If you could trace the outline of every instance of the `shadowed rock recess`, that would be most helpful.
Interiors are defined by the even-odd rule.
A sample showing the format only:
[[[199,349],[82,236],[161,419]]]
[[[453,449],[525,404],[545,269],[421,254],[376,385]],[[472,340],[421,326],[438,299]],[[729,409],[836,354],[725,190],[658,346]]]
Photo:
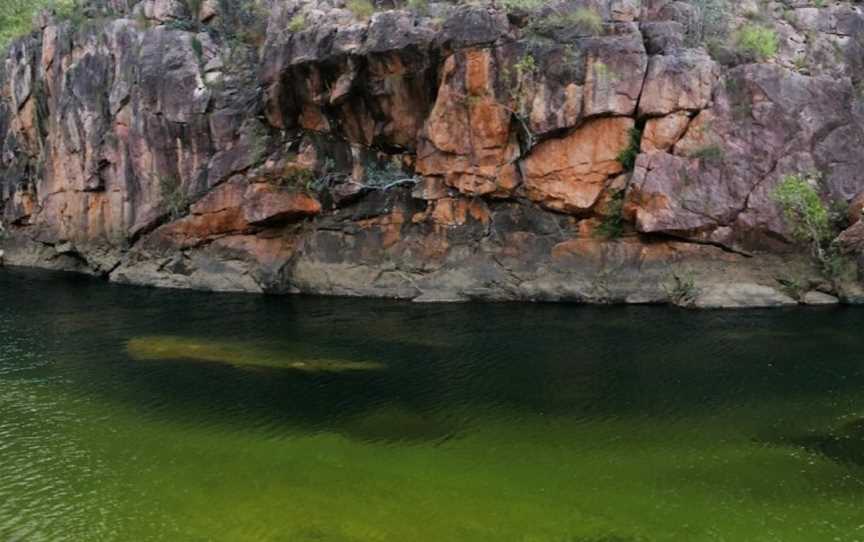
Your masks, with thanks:
[[[858,2],[792,0],[757,2],[614,0],[476,3],[440,2],[380,2],[367,12],[338,0],[198,0],[90,0],[71,21],[40,13],[31,34],[11,43],[1,70],[0,243],[6,263],[99,274],[120,283],[230,291],[393,297],[420,301],[507,300],[650,303],[672,302],[702,307],[768,306],[862,300],[858,270],[829,280],[795,236],[772,195],[786,175],[819,171],[821,198],[851,209],[838,241],[853,268],[863,261],[864,223],[859,222],[864,196],[864,9]],[[776,51],[756,62],[736,32],[756,24],[776,36]],[[727,19],[722,32],[709,28],[719,8]]]

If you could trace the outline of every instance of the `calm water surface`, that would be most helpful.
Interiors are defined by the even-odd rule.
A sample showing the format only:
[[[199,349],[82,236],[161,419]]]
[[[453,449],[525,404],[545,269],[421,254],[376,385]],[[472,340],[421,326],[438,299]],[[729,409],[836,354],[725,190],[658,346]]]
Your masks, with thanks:
[[[728,312],[693,312],[657,307],[595,308],[567,305],[419,305],[385,301],[220,295],[127,288],[72,276],[0,270],[0,541],[485,541],[624,542],[647,541],[864,541],[864,310],[847,309]]]

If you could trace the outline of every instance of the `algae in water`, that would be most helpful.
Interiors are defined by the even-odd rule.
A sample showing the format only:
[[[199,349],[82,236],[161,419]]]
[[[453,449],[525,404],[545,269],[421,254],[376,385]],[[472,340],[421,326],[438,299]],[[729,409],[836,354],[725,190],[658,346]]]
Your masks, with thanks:
[[[377,362],[314,358],[300,359],[287,353],[263,348],[248,343],[221,341],[207,339],[176,336],[145,336],[131,339],[127,343],[127,351],[132,358],[138,360],[188,360],[226,364],[241,367],[255,367],[287,369],[313,373],[326,372],[372,371],[387,368],[384,364]]]

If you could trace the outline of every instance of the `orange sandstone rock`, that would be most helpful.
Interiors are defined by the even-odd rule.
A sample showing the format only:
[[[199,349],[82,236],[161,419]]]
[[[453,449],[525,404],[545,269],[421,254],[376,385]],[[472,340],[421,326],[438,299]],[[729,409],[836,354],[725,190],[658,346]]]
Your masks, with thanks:
[[[623,168],[616,157],[629,145],[629,134],[634,125],[633,119],[621,117],[597,119],[587,123],[564,138],[549,140],[538,145],[522,164],[525,190],[529,198],[552,210],[577,214],[591,209],[597,201],[608,178],[621,172]]]

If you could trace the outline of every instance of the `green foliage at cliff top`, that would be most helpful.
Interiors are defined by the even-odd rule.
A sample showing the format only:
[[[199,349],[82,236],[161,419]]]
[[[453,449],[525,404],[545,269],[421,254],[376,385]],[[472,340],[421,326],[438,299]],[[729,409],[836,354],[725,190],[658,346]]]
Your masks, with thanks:
[[[0,48],[5,49],[14,38],[26,34],[31,30],[34,16],[43,9],[54,9],[61,13],[69,13],[73,8],[73,0],[0,0]]]

